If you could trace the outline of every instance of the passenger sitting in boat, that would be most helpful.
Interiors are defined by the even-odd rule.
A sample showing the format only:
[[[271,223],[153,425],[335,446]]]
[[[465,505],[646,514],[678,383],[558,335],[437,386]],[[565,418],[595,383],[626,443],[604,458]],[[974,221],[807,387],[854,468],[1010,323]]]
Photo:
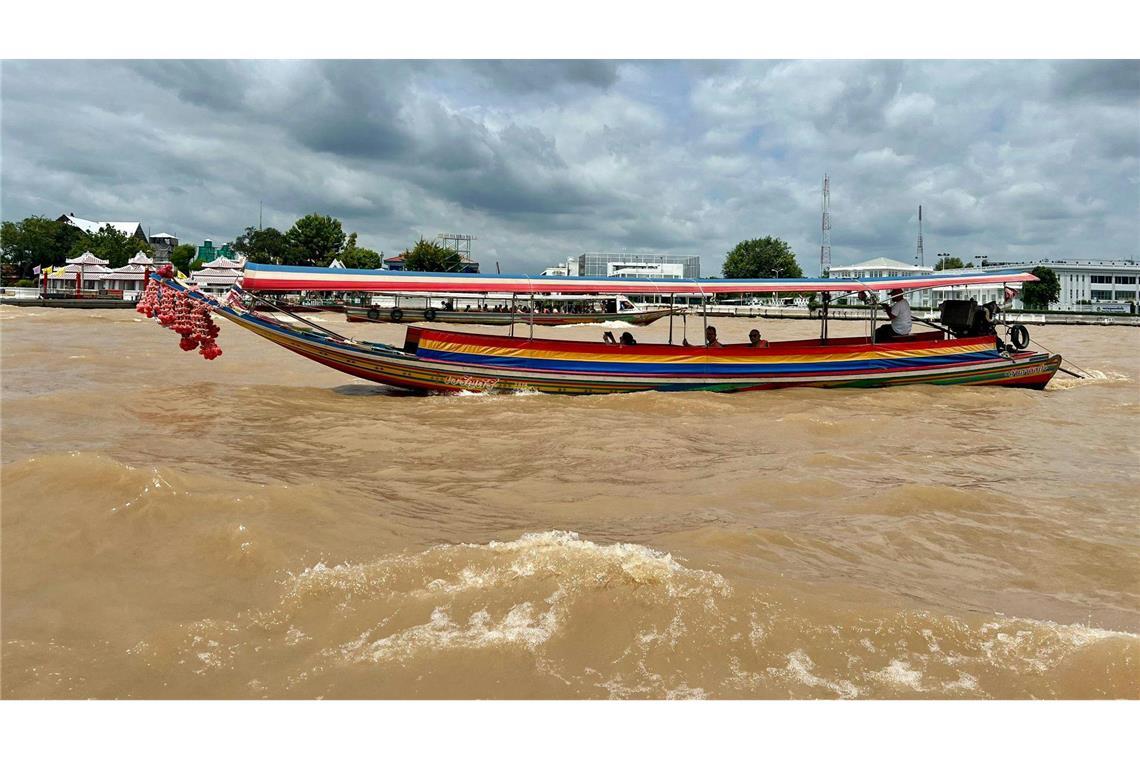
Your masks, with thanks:
[[[717,332],[715,327],[710,325],[705,329],[705,346],[720,348],[722,346],[717,337]],[[682,341],[682,346],[691,346],[692,344],[688,343],[687,338]]]
[[[761,339],[761,335],[758,329],[753,329],[748,333],[749,342],[749,346],[754,348],[765,347],[769,344],[767,341]]]
[[[891,301],[881,305],[892,321],[876,329],[874,338],[875,342],[888,342],[897,338],[910,335],[912,326],[911,307],[904,297],[902,289],[891,289]]]
[[[627,331],[621,335],[620,340],[621,345],[627,345],[629,346],[636,345],[637,342],[633,335]]]

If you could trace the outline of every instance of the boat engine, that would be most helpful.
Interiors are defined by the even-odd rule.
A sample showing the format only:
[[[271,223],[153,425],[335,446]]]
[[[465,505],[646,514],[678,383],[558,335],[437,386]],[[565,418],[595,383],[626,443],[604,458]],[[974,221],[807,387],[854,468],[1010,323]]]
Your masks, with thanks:
[[[975,337],[985,335],[996,335],[995,324],[996,317],[1000,309],[995,301],[980,306],[974,299],[964,300],[949,299],[942,302],[939,321],[956,337]]]
[[[997,336],[997,316],[1001,309],[996,300],[979,306],[973,298],[969,300],[946,300],[941,305],[940,322],[956,337],[975,337],[985,335],[995,336],[999,350],[1007,350],[1007,343],[1017,350],[1024,350],[1030,342],[1028,331],[1024,325],[1016,324],[1009,327],[1006,336],[1007,342]]]

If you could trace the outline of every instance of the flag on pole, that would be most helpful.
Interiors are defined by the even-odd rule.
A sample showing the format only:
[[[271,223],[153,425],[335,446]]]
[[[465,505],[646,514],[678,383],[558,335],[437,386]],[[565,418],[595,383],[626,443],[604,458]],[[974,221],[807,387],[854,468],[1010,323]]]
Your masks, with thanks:
[[[40,275],[42,270],[40,265],[36,265],[33,271],[36,276]]]
[[[179,270],[175,270],[176,274],[176,280],[184,280],[188,279],[188,276]]]

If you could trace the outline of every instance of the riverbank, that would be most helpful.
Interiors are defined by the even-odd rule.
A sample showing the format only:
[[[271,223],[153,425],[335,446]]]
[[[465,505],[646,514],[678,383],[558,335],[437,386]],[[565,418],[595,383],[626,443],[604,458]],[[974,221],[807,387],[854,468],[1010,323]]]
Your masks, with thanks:
[[[24,307],[60,308],[75,309],[125,309],[134,308],[135,302],[117,299],[83,298],[78,299],[70,298],[0,298],[0,305]]]

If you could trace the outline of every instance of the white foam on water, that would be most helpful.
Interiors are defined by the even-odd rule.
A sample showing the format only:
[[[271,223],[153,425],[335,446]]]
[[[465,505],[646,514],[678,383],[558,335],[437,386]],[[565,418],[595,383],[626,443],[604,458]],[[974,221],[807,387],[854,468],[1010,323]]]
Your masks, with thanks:
[[[923,676],[921,672],[915,669],[907,662],[897,659],[893,659],[888,666],[875,673],[871,674],[872,678],[888,685],[905,687],[918,692],[924,692],[928,690],[923,685]]]
[[[859,697],[860,690],[849,681],[845,680],[834,682],[818,676],[813,673],[814,663],[804,650],[796,650],[788,655],[788,662],[784,669],[769,669],[770,673],[782,672],[794,680],[811,687],[821,687],[829,689],[842,698],[849,699]]]
[[[311,638],[301,630],[291,625],[286,633],[285,640],[286,645],[291,646],[295,646],[298,644]]]
[[[1081,370],[1083,377],[1077,378],[1061,373],[1056,374],[1047,386],[1048,390],[1067,390],[1092,385],[1108,384],[1124,382],[1132,379],[1127,375],[1115,371],[1087,370]]]
[[[528,533],[513,541],[506,542],[492,541],[485,545],[463,544],[468,549],[486,549],[494,553],[517,555],[510,566],[525,568],[528,574],[533,574],[540,567],[549,568],[552,563],[569,560],[588,565],[600,565],[604,568],[619,568],[626,579],[637,584],[663,584],[671,593],[684,594],[698,591],[706,586],[721,594],[729,593],[729,585],[723,577],[713,572],[687,569],[675,561],[671,555],[639,544],[619,543],[604,545],[581,539],[577,533],[568,531],[548,531],[539,533]],[[681,580],[698,582],[694,584],[680,584]]]
[[[537,615],[532,604],[525,602],[513,606],[499,621],[495,621],[485,608],[470,615],[465,624],[453,621],[445,608],[434,608],[427,623],[405,629],[361,647],[355,659],[367,659],[374,662],[409,659],[423,651],[437,652],[456,649],[475,650],[508,645],[520,645],[530,651],[549,640],[557,628],[555,611],[551,608]]]
[[[620,660],[623,669],[637,673],[629,683],[598,684],[615,695],[662,696],[672,689],[674,698],[704,698],[706,691],[678,682],[669,683],[645,664],[654,653],[675,650],[694,629],[692,615],[703,621],[714,598],[731,594],[729,583],[715,572],[686,569],[669,554],[636,543],[597,544],[565,530],[525,534],[514,540],[474,544],[440,545],[414,555],[398,554],[365,564],[316,564],[286,578],[281,608],[267,616],[289,626],[293,615],[320,616],[324,609],[335,607],[349,622],[355,617],[361,623],[342,644],[323,648],[321,655],[346,663],[413,663],[444,652],[487,651],[498,648],[532,653],[554,677],[580,679],[581,675],[560,673],[541,649],[569,624],[575,605],[591,594],[643,594],[650,618],[640,623]],[[287,633],[286,644],[301,641],[296,634]]]
[[[948,692],[962,691],[973,692],[978,691],[979,687],[977,679],[973,676],[962,672],[958,673],[959,678],[953,682],[948,682],[941,684],[941,690]]]
[[[985,638],[981,643],[981,648],[989,662],[1005,667],[1026,668],[1036,673],[1046,673],[1067,655],[1077,650],[1109,640],[1140,641],[1140,635],[1091,627],[1081,624],[1060,624],[1055,622],[1017,618],[1010,618],[981,625],[980,632]]]

